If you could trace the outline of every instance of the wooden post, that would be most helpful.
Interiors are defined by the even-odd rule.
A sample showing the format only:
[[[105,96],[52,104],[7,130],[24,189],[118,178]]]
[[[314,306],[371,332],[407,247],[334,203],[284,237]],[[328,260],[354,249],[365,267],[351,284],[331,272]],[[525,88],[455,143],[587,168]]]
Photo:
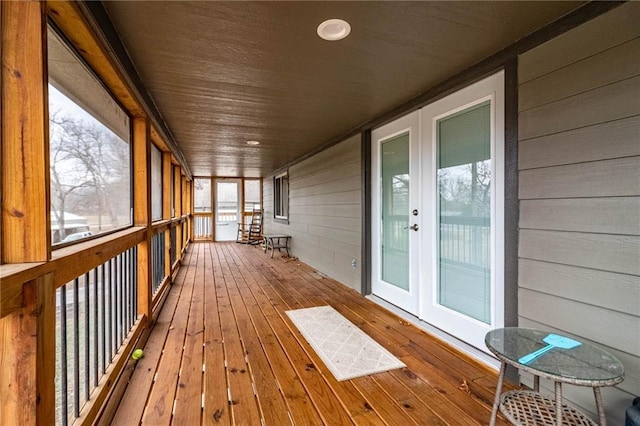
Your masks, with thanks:
[[[151,228],[151,157],[150,127],[147,118],[134,117],[132,121],[133,135],[134,201],[134,225],[143,226],[147,229],[145,240],[138,245],[138,313],[145,316],[148,322],[152,317],[152,299],[153,293],[152,289]]]
[[[0,2],[2,67],[1,72],[1,114],[2,162],[0,166],[0,188],[2,193],[1,228],[2,263],[42,262],[50,259],[49,141],[47,91],[47,20],[44,2],[27,1],[23,2]],[[22,425],[51,424],[55,423],[55,301],[53,283],[53,272],[25,284],[22,291],[22,308],[0,319],[0,424],[18,424]]]
[[[163,165],[162,176],[163,176],[162,193],[163,200],[162,207],[162,214],[163,220],[171,220],[171,187],[172,183],[171,176],[172,169],[171,156],[171,152],[162,152]],[[170,254],[171,246],[171,225],[164,231],[165,235],[165,276],[171,278],[171,258]]]
[[[2,160],[1,169],[2,195],[2,263],[36,262],[49,260],[51,236],[50,229],[48,114],[47,93],[46,14],[44,2],[26,1],[22,2],[1,2],[1,39],[2,65],[1,86]]]
[[[0,352],[0,425],[49,425],[55,423],[55,297],[53,272],[25,284],[23,301],[24,307],[0,320],[0,344],[3,348]]]
[[[193,194],[194,188],[193,181],[185,180],[186,190],[186,205],[185,212],[189,215],[188,222],[188,241],[195,241],[194,230],[194,220],[193,215],[194,211],[193,206]],[[215,227],[215,218],[213,218],[211,227]],[[212,214],[213,216],[213,209]]]
[[[176,217],[182,217],[182,203],[181,170],[179,166],[174,166],[174,208]],[[182,233],[182,222],[176,229],[176,257],[181,259],[182,250],[183,246]]]
[[[188,206],[187,208],[188,202],[188,192],[189,194],[188,183],[186,177],[181,177],[182,185],[182,214],[184,215],[189,213]],[[189,238],[193,238],[189,218],[186,223],[187,223],[185,235],[183,235],[183,248],[188,244]]]

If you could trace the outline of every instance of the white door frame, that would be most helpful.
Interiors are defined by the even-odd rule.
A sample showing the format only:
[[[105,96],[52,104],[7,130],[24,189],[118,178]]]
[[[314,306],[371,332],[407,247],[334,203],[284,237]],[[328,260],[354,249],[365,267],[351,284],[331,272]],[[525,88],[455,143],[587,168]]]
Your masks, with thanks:
[[[382,205],[381,156],[380,147],[383,142],[402,134],[409,132],[410,183],[409,194],[409,209],[406,213],[410,215],[412,209],[420,209],[420,196],[419,185],[414,184],[420,180],[418,173],[420,152],[419,136],[420,132],[418,111],[416,111],[382,127],[372,131],[372,156],[374,165],[372,172],[372,215],[371,224],[372,246],[372,292],[382,298],[410,313],[418,315],[420,271],[417,267],[420,258],[418,237],[422,227],[421,216],[410,216],[411,224],[417,224],[419,228],[418,232],[407,230],[410,236],[409,240],[410,264],[414,265],[409,272],[409,290],[407,291],[382,280],[381,240],[381,229]]]
[[[241,178],[212,178],[213,202],[213,211],[214,241],[235,241],[237,237],[237,224],[243,220],[242,215],[243,208],[242,191],[242,186],[243,182]],[[232,182],[237,184],[237,205],[236,220],[227,222],[219,222],[218,201],[218,188],[217,186],[219,182]],[[229,227],[229,229],[224,228],[224,232],[225,236],[221,240],[222,226]]]
[[[394,121],[371,132],[372,168],[371,209],[371,281],[373,294],[431,324],[449,334],[485,352],[484,336],[488,330],[504,326],[504,70],[490,76]],[[438,304],[436,294],[438,282],[437,254],[438,234],[436,211],[436,157],[435,120],[487,100],[491,100],[491,154],[492,174],[491,197],[491,323],[487,324],[469,317]],[[411,209],[419,209],[418,217],[411,217],[420,228],[419,232],[411,232],[410,245],[410,290],[406,292],[381,280],[380,230],[381,222],[381,166],[380,143],[406,131],[410,131],[410,150],[411,172],[410,185]]]
[[[426,203],[435,205],[437,192],[435,175],[436,167],[436,123],[439,119],[488,100],[491,100],[491,159],[492,169],[491,192],[491,235],[490,240],[491,262],[491,315],[490,324],[471,318],[437,303],[438,267],[437,250],[438,238],[436,209],[425,210],[424,219],[430,230],[424,234],[430,236],[428,240],[423,242],[423,253],[428,262],[423,262],[422,277],[431,284],[429,290],[422,293],[419,318],[486,352],[484,337],[487,331],[504,326],[504,72],[502,71],[458,91],[423,108],[421,112],[423,127],[421,136],[425,154],[425,159],[429,159],[431,178],[425,175],[425,182],[429,182],[428,188],[425,192]]]

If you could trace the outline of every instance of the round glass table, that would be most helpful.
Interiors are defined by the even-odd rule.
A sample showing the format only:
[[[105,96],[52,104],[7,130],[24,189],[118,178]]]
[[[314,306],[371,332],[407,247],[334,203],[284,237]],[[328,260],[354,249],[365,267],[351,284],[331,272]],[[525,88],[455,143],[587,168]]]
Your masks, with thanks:
[[[624,368],[621,362],[611,354],[591,344],[539,330],[515,327],[509,327],[489,331],[485,338],[486,347],[502,362],[490,424],[494,426],[498,408],[507,419],[516,425],[566,424],[596,425],[592,420],[573,408],[562,403],[562,383],[593,387],[600,425],[606,425],[600,390],[602,386],[612,386],[624,381]],[[518,390],[502,393],[502,386],[507,365],[511,365],[534,375],[534,391]],[[539,377],[552,380],[555,384],[555,401],[545,397],[539,393]],[[552,342],[550,349],[545,341]],[[536,350],[540,354],[535,356]]]

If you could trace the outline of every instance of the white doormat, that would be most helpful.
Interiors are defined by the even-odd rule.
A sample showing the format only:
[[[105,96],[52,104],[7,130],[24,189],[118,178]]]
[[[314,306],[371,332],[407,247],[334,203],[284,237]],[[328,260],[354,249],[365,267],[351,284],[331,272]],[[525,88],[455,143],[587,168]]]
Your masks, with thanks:
[[[350,322],[329,305],[310,308],[286,311],[286,313],[336,378],[339,381],[404,367],[403,363],[361,330]]]

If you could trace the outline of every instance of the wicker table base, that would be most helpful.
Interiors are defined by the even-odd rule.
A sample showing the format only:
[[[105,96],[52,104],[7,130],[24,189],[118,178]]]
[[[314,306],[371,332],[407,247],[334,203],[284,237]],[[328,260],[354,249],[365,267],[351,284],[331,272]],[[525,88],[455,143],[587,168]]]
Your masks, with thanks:
[[[505,417],[515,425],[523,426],[536,425],[556,425],[556,404],[553,400],[546,398],[539,393],[534,391],[510,391],[501,395],[500,400],[500,410]],[[597,424],[589,418],[573,408],[563,404],[562,407],[562,425],[596,426]]]

